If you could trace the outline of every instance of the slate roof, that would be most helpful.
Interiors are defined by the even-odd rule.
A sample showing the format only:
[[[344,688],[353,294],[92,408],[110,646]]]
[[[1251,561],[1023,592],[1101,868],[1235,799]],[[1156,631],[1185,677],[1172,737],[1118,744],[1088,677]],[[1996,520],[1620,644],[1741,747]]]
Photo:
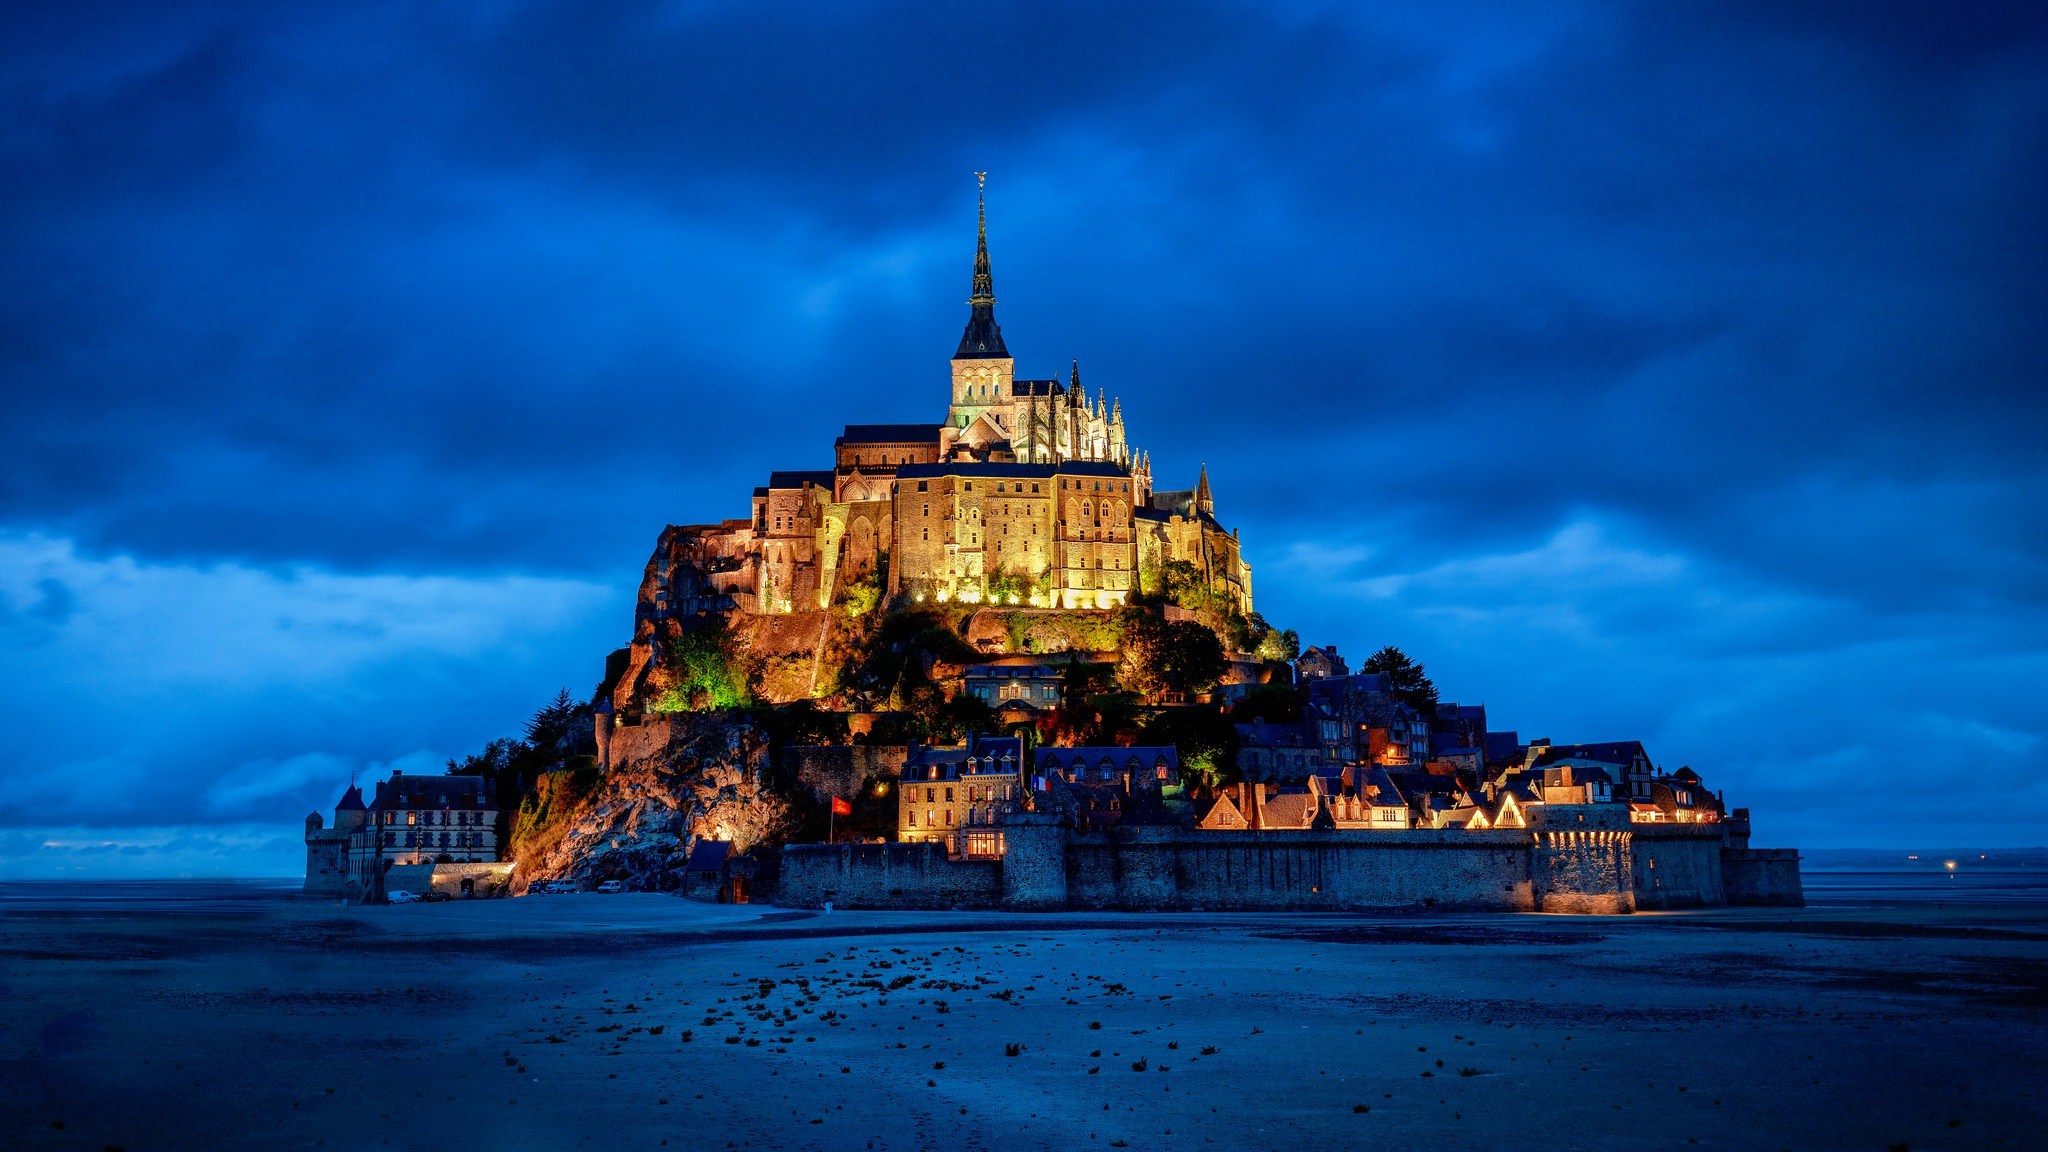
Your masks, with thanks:
[[[1565,759],[1593,761],[1608,764],[1626,766],[1639,756],[1647,759],[1647,755],[1640,741],[1619,741],[1600,743],[1553,745],[1540,749],[1535,760],[1535,766],[1543,766]]]
[[[1037,664],[999,665],[995,664],[979,664],[966,667],[962,674],[963,678],[976,679],[1060,679],[1063,671],[1049,665]]]
[[[929,780],[954,778],[967,769],[967,761],[971,757],[977,761],[974,770],[976,774],[999,773],[1005,771],[1002,761],[1007,756],[1011,772],[1023,761],[1021,738],[971,736],[967,745],[960,747],[920,747],[907,757],[901,777],[905,780]],[[994,760],[992,765],[984,762]]]
[[[941,425],[929,424],[851,424],[846,426],[843,434],[835,440],[835,446],[849,444],[921,444],[937,442]]]
[[[964,330],[962,340],[952,359],[1009,359],[1010,355],[1003,340],[1000,327],[994,320],[992,306],[976,305]]]
[[[772,471],[769,478],[768,490],[784,490],[801,489],[807,483],[818,486],[829,488],[833,486],[836,474],[831,470],[807,470],[803,471]]]
[[[1301,724],[1275,724],[1260,720],[1252,723],[1234,725],[1241,748],[1320,748],[1320,741]]]
[[[730,853],[732,845],[729,841],[707,840],[700,840],[693,846],[684,869],[690,872],[716,872],[722,867]]]
[[[1521,746],[1517,732],[1487,732],[1484,736],[1484,756],[1487,761],[1496,762],[1519,758],[1518,750]]]
[[[1040,748],[1036,751],[1034,759],[1035,771],[1042,774],[1072,770],[1077,765],[1099,778],[1100,767],[1105,759],[1109,762],[1113,773],[1118,774],[1127,769],[1141,776],[1151,772],[1163,758],[1171,776],[1177,778],[1179,770],[1177,746],[1166,746]]]
[[[1128,479],[1128,470],[1112,462],[1073,461],[1062,464],[1039,464],[984,462],[951,462],[936,464],[915,464],[899,466],[895,475],[900,479],[911,479],[950,476],[962,476],[970,478],[1049,478],[1059,474]]]
[[[1011,396],[1060,396],[1066,394],[1066,386],[1058,380],[1030,380],[1012,379]]]
[[[376,783],[371,807],[380,810],[403,809],[474,810],[492,809],[496,806],[489,800],[489,789],[483,777],[475,775],[394,775],[391,779]]]
[[[366,810],[362,794],[358,786],[352,783],[336,805],[336,811]]]

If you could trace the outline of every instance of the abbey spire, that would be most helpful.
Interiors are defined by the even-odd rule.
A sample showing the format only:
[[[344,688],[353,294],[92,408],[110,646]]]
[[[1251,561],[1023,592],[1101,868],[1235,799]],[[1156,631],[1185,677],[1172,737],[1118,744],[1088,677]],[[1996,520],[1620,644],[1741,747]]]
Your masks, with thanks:
[[[996,301],[993,294],[991,266],[988,252],[985,201],[985,173],[978,173],[978,235],[970,301],[971,314],[958,349],[952,359],[1007,359],[1011,358],[992,313]]]

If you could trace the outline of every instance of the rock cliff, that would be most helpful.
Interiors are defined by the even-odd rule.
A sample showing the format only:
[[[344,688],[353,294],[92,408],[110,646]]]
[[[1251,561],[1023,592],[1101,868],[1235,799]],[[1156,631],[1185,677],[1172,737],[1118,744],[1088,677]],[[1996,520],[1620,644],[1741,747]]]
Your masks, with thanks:
[[[697,839],[729,840],[737,852],[780,841],[794,820],[791,804],[765,783],[769,761],[766,735],[744,717],[706,712],[665,718],[619,729],[613,741],[614,767],[589,781],[543,782],[522,810],[513,843],[515,892],[544,880],[567,879],[592,883],[618,878],[634,891],[678,889],[689,849]]]

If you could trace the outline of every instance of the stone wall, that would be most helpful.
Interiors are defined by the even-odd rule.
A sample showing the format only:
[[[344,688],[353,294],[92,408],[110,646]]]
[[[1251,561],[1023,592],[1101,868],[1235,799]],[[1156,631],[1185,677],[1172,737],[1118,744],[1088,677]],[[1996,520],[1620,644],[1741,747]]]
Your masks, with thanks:
[[[1721,838],[1715,828],[1672,826],[1641,836],[1613,806],[1552,806],[1547,823],[1525,829],[1196,832],[1166,827],[1130,827],[1078,834],[1039,814],[1024,814],[1003,825],[1007,852],[1001,861],[951,861],[940,844],[798,846],[783,849],[780,903],[814,908],[829,900],[846,907],[895,908],[1326,910],[1386,908],[1624,914],[1641,907],[1684,907],[1724,903]],[[1764,897],[1796,889],[1796,859],[1752,852],[1735,855],[1745,873],[1741,891]]]
[[[1792,849],[1726,848],[1721,851],[1724,896],[1730,905],[1804,906],[1799,853]]]
[[[820,802],[834,796],[849,797],[857,795],[865,784],[873,780],[894,780],[899,778],[909,749],[903,745],[818,745],[785,747],[777,752],[782,770],[789,772],[810,789]]]
[[[420,896],[431,892],[457,899],[509,896],[514,863],[509,862],[496,863],[394,865],[384,873],[384,892],[406,890]]]
[[[1194,833],[1150,842],[1139,840],[1107,855],[1092,845],[1077,845],[1076,868],[1087,879],[1075,885],[1074,901],[1083,906],[1156,907],[1159,897],[1170,890],[1173,906],[1223,910],[1426,908],[1515,911],[1531,909],[1528,836],[1518,831],[1415,830],[1378,832],[1336,831]]]
[[[1633,886],[1637,908],[1663,909],[1726,905],[1722,879],[1722,842],[1717,829],[1707,826],[1667,824],[1636,825],[1633,837]]]
[[[950,861],[942,844],[889,844],[788,845],[782,852],[777,902],[790,907],[821,907],[826,901],[845,908],[944,909],[958,907],[991,908],[1001,906],[1003,895],[1003,867],[994,861]]]
[[[1616,805],[1546,805],[1533,809],[1531,865],[1534,910],[1548,913],[1613,915],[1631,913],[1637,909],[1632,828],[1626,808]]]

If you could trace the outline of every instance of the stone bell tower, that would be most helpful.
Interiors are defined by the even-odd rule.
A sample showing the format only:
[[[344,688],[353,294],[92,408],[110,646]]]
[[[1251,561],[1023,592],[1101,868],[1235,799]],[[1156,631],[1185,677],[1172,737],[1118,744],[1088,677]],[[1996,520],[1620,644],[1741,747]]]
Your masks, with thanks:
[[[985,202],[985,173],[978,173],[978,235],[970,303],[971,313],[958,348],[951,361],[952,392],[947,424],[956,431],[968,427],[985,412],[996,411],[999,419],[1008,415],[1014,364],[993,314],[995,301],[987,242]]]

